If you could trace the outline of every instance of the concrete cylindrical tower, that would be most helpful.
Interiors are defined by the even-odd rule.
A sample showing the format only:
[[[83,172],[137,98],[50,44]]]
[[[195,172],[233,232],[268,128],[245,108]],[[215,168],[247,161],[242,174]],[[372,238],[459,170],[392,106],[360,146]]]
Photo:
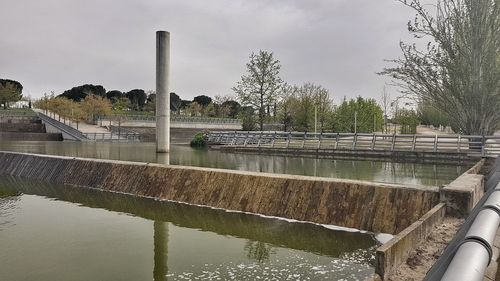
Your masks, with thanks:
[[[169,90],[170,62],[170,33],[166,31],[157,31],[156,34],[156,147],[158,153],[165,153],[169,152],[170,134],[170,94]]]

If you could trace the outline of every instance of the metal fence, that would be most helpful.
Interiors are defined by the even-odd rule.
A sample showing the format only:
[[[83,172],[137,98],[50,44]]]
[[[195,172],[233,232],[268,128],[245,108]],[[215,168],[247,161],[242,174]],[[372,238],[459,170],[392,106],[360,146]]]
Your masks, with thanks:
[[[174,115],[170,115],[170,122],[188,123],[221,124],[242,124],[242,121],[239,119],[223,118],[205,117],[192,116]],[[156,116],[136,115],[110,115],[98,117],[98,122],[120,121],[125,122],[125,121],[138,122],[156,122]]]
[[[141,136],[137,133],[133,132],[126,132],[112,133],[114,132],[106,133],[99,133],[96,132],[92,133],[83,133],[87,140],[96,141],[139,141]]]
[[[62,132],[68,135],[69,135],[75,139],[80,141],[84,141],[88,138],[78,130],[62,122],[58,121],[47,115],[43,113],[39,112],[38,116],[43,122],[48,124],[58,129]]]
[[[208,143],[232,146],[253,147],[260,147],[281,149],[328,150],[361,150],[380,151],[445,152],[467,153],[478,154],[482,156],[498,156],[500,153],[500,136],[443,135],[408,135],[386,134],[320,133],[290,132],[260,132],[250,131],[248,132],[236,131],[230,132],[212,132],[208,134]]]

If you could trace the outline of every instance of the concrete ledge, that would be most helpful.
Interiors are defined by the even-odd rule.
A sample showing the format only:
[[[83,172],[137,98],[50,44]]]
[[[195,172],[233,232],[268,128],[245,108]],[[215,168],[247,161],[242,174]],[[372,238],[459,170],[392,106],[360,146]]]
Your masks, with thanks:
[[[486,158],[485,160],[484,158],[479,161],[473,166],[465,172],[463,173],[466,174],[479,174],[481,170],[486,162]]]
[[[76,158],[5,152],[0,152],[0,175],[6,175],[37,180],[95,188],[108,191],[180,202],[246,212],[353,228],[374,232],[389,233],[397,233],[406,228],[439,203],[439,193],[434,188],[418,187],[409,188],[401,185],[375,183],[360,181],[287,175],[280,175],[194,167],[172,166],[144,163]]]
[[[0,132],[0,140],[3,141],[63,141],[62,134],[58,133],[43,133],[21,132]]]
[[[484,194],[484,177],[483,175],[468,173],[464,173],[455,180],[440,190],[441,201],[446,203],[447,207],[447,214],[458,217],[466,217]]]
[[[446,213],[446,207],[444,203],[440,203],[433,208],[418,220],[399,233],[388,242],[381,246],[376,251],[375,272],[380,278],[384,279],[391,274],[393,270],[406,261],[409,255],[431,232],[435,225],[441,222]]]
[[[266,154],[270,153],[280,155],[326,155],[337,158],[343,157],[348,158],[375,159],[387,159],[434,163],[435,162],[473,162],[475,163],[480,157],[476,155],[470,155],[466,153],[448,152],[420,151],[410,151],[382,149],[368,149],[358,148],[354,149],[340,148],[336,149],[330,148],[303,148],[293,147],[285,148],[281,147],[247,146],[211,145],[210,148],[227,152],[262,153]]]

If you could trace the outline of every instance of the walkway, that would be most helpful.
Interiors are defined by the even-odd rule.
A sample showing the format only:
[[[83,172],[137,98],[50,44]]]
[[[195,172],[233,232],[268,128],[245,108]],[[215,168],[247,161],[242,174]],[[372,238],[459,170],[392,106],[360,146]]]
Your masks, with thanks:
[[[51,124],[59,130],[64,131],[62,127],[67,126],[71,129],[81,134],[86,140],[101,141],[135,141],[139,140],[139,134],[135,133],[128,132],[119,134],[114,133],[106,128],[84,122],[80,122],[76,123],[66,119],[53,112],[48,112],[46,113],[42,110],[38,109],[34,109],[35,112],[43,114],[46,116],[59,123],[60,125],[55,124]],[[78,138],[77,138],[77,140],[83,140]]]

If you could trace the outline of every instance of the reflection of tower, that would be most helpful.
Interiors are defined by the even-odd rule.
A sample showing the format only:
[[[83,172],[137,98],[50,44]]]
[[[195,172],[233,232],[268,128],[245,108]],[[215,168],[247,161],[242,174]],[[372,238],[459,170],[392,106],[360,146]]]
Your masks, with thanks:
[[[169,165],[170,165],[170,153],[157,153],[156,156],[156,161],[158,164]]]
[[[159,221],[155,221],[154,224],[154,268],[153,273],[154,281],[165,281],[168,279],[166,275],[168,274],[168,223]]]

